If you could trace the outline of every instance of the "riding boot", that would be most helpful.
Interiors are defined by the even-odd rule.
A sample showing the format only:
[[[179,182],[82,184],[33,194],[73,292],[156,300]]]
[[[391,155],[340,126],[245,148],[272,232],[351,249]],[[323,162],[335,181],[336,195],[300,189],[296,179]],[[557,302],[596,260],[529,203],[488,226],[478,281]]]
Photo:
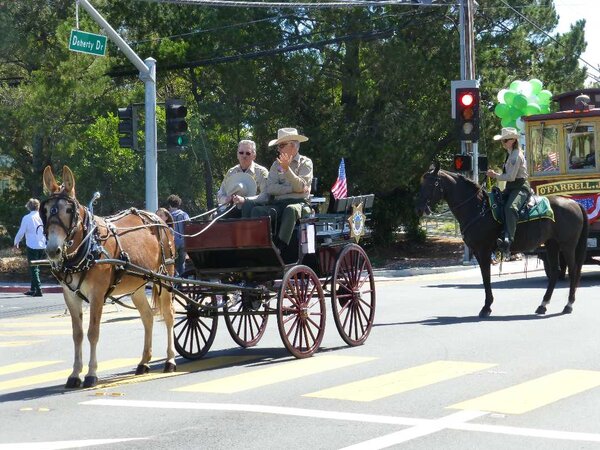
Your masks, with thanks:
[[[510,254],[510,247],[512,243],[512,239],[510,237],[509,233],[505,230],[503,238],[498,238],[496,244],[497,242],[497,249],[506,254]]]

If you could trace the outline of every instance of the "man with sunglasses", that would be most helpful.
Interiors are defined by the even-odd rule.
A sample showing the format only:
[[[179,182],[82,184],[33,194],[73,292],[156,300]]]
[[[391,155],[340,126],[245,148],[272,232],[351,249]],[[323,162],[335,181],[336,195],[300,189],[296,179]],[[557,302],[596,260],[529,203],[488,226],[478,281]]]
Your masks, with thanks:
[[[227,204],[233,201],[240,208],[248,198],[254,200],[258,203],[266,203],[268,198],[265,192],[268,174],[268,170],[255,162],[256,156],[256,145],[254,141],[250,140],[241,140],[238,145],[237,152],[237,156],[239,164],[229,169],[225,176],[217,195],[217,200],[220,205]],[[253,197],[244,197],[237,195],[227,195],[226,188],[228,178],[239,173],[245,173],[251,176],[256,183],[258,195]],[[241,214],[241,209],[234,209],[227,217],[239,217]]]
[[[283,128],[278,130],[277,138],[269,142],[269,146],[277,146],[279,155],[272,165],[269,171],[266,188],[266,193],[274,198],[268,205],[255,206],[251,209],[245,205],[242,211],[243,217],[250,217],[270,216],[272,220],[279,228],[275,242],[283,253],[290,242],[296,222],[299,218],[309,216],[312,210],[309,204],[310,188],[313,176],[313,164],[310,158],[299,154],[300,143],[309,140],[304,136],[299,134],[296,128]]]
[[[501,129],[501,134],[494,136],[494,140],[501,140],[503,147],[508,154],[503,168],[503,173],[498,173],[491,169],[486,172],[486,175],[491,178],[495,178],[500,181],[506,181],[506,186],[504,191],[506,200],[504,206],[504,234],[503,238],[498,238],[497,243],[499,250],[509,254],[511,245],[514,239],[518,218],[518,212],[527,201],[530,195],[531,191],[527,178],[528,178],[526,161],[518,140],[519,135],[516,128],[506,127]]]

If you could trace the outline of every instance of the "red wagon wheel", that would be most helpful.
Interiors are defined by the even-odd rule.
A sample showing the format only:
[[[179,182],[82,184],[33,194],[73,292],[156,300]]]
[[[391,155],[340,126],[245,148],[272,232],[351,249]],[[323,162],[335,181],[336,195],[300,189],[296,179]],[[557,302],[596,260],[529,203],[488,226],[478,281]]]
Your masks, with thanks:
[[[231,336],[236,343],[244,348],[255,346],[262,337],[265,331],[268,317],[267,309],[268,305],[263,303],[260,298],[243,293],[236,292],[231,295],[239,296],[238,301],[231,306],[225,306],[224,311],[224,316],[226,325]],[[264,314],[256,314],[260,311],[264,311]]]
[[[331,288],[331,297],[333,314],[336,326],[343,340],[351,346],[362,345],[367,338],[373,325],[376,301],[375,285],[371,263],[365,251],[358,244],[349,244],[341,251],[335,264]]]
[[[174,340],[175,348],[182,357],[192,360],[200,359],[207,353],[215,338],[218,324],[218,318],[216,309],[206,307],[216,306],[216,299],[212,296],[207,295],[204,289],[197,285],[183,281],[178,288],[181,292],[197,303],[197,305],[176,294],[173,298],[175,318],[174,329]],[[197,279],[194,270],[184,272],[180,278],[189,279]]]
[[[324,295],[319,279],[312,269],[303,265],[298,265],[286,272],[283,278],[279,293],[277,307],[278,328],[285,347],[297,358],[305,358],[311,356],[319,347],[324,335],[326,315]]]

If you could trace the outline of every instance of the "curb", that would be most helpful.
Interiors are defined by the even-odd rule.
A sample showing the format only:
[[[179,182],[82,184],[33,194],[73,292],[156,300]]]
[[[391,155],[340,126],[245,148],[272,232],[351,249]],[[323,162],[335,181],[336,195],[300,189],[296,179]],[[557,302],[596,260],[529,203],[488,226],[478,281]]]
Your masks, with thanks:
[[[0,285],[0,293],[19,293],[23,294],[26,291],[30,289],[30,284],[25,284],[12,283],[10,284],[4,284]],[[42,285],[42,293],[62,293],[62,287],[59,285]]]

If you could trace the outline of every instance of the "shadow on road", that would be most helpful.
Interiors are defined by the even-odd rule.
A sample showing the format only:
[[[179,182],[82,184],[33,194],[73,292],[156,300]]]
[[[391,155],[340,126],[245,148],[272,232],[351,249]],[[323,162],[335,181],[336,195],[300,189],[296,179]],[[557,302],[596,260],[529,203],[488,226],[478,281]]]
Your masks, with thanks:
[[[555,314],[538,315],[534,314],[501,316],[492,316],[485,318],[481,318],[478,316],[467,316],[463,317],[453,316],[441,316],[415,321],[398,322],[388,323],[375,323],[373,327],[388,326],[395,326],[417,324],[432,326],[461,324],[466,323],[489,322],[503,322],[520,321],[545,320],[564,315],[561,313],[553,313]]]

